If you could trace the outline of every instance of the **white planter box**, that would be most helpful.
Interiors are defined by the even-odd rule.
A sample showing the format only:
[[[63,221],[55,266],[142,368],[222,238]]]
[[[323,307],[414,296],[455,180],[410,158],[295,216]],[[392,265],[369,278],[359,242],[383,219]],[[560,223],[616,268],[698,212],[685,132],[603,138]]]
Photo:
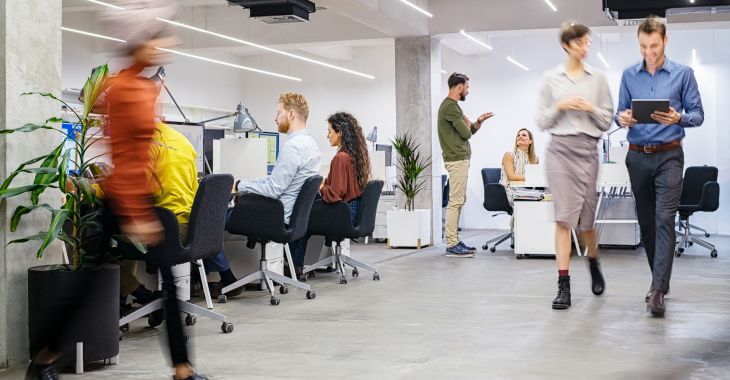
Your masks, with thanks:
[[[389,247],[415,247],[419,249],[423,247],[431,244],[431,211],[428,209],[417,209],[413,211],[399,210],[392,210],[387,212],[387,235]]]

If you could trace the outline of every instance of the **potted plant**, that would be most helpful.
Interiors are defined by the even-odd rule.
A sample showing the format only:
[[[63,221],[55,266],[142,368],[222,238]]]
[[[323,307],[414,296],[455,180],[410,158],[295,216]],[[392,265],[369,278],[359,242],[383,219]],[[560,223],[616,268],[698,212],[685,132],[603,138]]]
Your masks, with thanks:
[[[57,117],[50,118],[42,124],[27,124],[19,128],[0,130],[2,134],[29,133],[38,130],[50,130],[59,132],[59,144],[48,154],[24,162],[0,184],[0,202],[5,202],[5,198],[24,196],[31,204],[17,206],[11,216],[10,231],[14,233],[26,214],[45,211],[51,215],[48,228],[34,235],[14,240],[7,244],[40,242],[36,254],[39,259],[53,241],[61,239],[66,249],[68,263],[32,267],[28,269],[29,333],[31,359],[47,342],[48,334],[63,330],[62,358],[58,365],[67,365],[76,362],[77,343],[83,343],[83,363],[117,357],[119,350],[119,265],[110,264],[100,241],[100,211],[95,194],[91,187],[93,180],[82,175],[93,167],[93,161],[99,157],[87,157],[93,145],[100,140],[93,135],[100,132],[103,121],[90,115],[93,105],[102,92],[108,71],[107,64],[94,69],[84,85],[84,105],[80,113],[51,93],[27,93],[23,96],[40,96],[53,99],[66,106],[77,118],[71,129],[65,131],[58,126],[63,120]],[[40,195],[47,191],[53,196],[61,195],[62,199],[60,207],[40,202]],[[31,185],[16,185],[17,180],[29,174],[35,176]],[[58,318],[62,314],[69,318]]]
[[[406,133],[396,138],[391,142],[397,154],[397,181],[396,188],[405,198],[405,209],[387,211],[387,226],[388,246],[393,247],[415,247],[419,249],[423,246],[431,244],[431,214],[430,209],[415,209],[415,199],[418,194],[427,187],[429,179],[426,170],[430,165],[431,158],[422,155],[419,151],[420,146],[411,134]]]

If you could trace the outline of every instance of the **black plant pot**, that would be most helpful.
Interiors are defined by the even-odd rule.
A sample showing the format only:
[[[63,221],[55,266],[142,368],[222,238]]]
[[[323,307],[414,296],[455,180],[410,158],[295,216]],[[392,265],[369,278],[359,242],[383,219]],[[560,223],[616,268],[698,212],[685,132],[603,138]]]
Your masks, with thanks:
[[[72,271],[66,266],[53,265],[28,268],[29,332],[31,358],[49,343],[54,351],[60,350],[62,354],[57,364],[61,366],[73,365],[76,361],[76,342],[83,342],[83,362],[88,363],[115,357],[119,352],[119,301],[120,281],[118,265],[105,265],[79,271]]]

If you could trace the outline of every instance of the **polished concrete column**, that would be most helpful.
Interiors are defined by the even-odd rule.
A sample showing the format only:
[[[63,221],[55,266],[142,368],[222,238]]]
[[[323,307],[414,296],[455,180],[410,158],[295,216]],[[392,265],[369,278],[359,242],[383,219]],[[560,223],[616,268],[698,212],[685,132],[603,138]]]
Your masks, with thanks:
[[[19,96],[24,92],[36,91],[53,93],[60,96],[61,84],[61,36],[62,2],[45,0],[2,0],[0,4],[0,107],[0,129],[16,128],[30,122],[41,123],[48,118],[60,115],[60,106],[57,102],[37,96]],[[8,241],[35,234],[48,229],[49,216],[47,212],[38,211],[26,216],[22,227],[12,234],[9,229],[9,223],[13,210],[20,204],[30,204],[29,198],[11,199],[0,204],[0,368],[25,366],[28,361],[27,298],[27,267],[60,261],[60,245],[52,246],[42,260],[35,259],[38,243],[6,245]],[[0,134],[0,180],[4,180],[20,163],[48,152],[62,141],[60,133],[52,131],[37,131],[32,133],[14,133],[10,135]],[[59,193],[47,195],[42,202],[59,204]],[[29,175],[19,178],[18,183],[29,184],[34,179]]]
[[[396,131],[398,135],[408,132],[412,134],[421,145],[420,150],[423,155],[432,157],[432,163],[427,172],[429,179],[429,186],[416,197],[416,208],[428,209],[432,210],[432,242],[441,242],[441,174],[442,158],[436,128],[436,113],[441,100],[440,95],[441,75],[440,71],[441,53],[440,40],[426,36],[398,38],[395,41],[395,76],[396,98]],[[399,209],[405,204],[404,198],[400,194],[396,200]]]

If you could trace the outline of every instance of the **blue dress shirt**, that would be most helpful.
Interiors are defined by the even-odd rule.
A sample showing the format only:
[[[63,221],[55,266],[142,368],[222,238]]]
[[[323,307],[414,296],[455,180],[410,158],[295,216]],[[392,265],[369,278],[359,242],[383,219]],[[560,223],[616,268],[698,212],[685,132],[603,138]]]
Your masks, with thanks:
[[[289,223],[296,199],[306,179],[319,174],[321,166],[321,155],[318,146],[306,129],[289,133],[279,155],[277,163],[269,176],[251,181],[241,181],[236,190],[253,193],[281,200],[283,204],[285,223]]]
[[[652,75],[647,71],[644,62],[625,69],[623,73],[619,95],[619,101],[615,121],[619,126],[618,113],[631,108],[631,99],[669,99],[671,107],[681,114],[680,123],[667,126],[660,124],[637,124],[630,128],[627,136],[629,143],[639,145],[658,145],[681,139],[685,136],[684,128],[700,126],[704,120],[704,113],[700,95],[693,70],[689,67],[665,59],[665,64]]]

